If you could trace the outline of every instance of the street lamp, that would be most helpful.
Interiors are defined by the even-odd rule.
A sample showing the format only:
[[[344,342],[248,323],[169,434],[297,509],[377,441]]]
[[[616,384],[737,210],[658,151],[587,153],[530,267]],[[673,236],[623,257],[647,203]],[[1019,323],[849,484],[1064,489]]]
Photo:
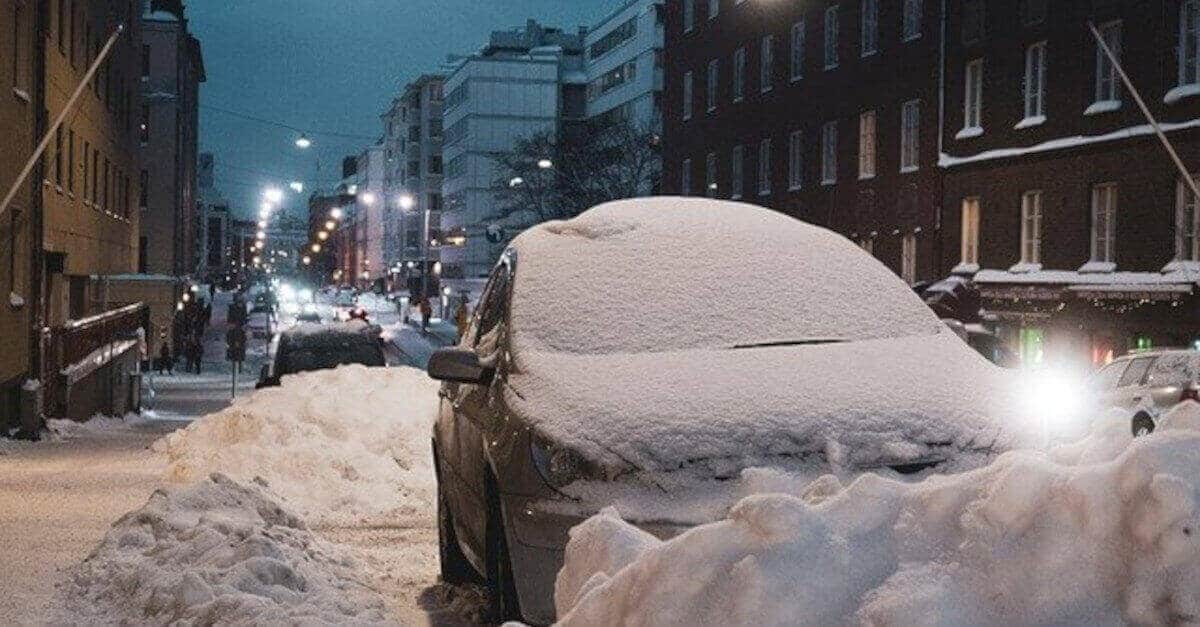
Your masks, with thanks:
[[[266,238],[266,232],[262,230],[258,230],[256,234],[256,239],[258,240],[262,240]]]
[[[321,246],[319,243],[316,243],[312,244],[311,249],[313,253],[320,253],[321,251]]]
[[[376,200],[375,195],[371,192],[364,192],[358,196],[359,200],[365,205],[370,206],[374,204]]]
[[[302,263],[305,265],[310,265],[311,263],[311,257],[306,255],[302,259]]]
[[[298,148],[303,149],[309,148],[312,144],[311,140],[302,133],[299,138],[295,139],[295,144]]]
[[[410,210],[415,206],[415,200],[412,195],[408,194],[401,194],[398,199],[398,203],[400,208],[405,211]]]
[[[336,223],[334,221],[330,220],[325,223],[325,230],[329,231],[333,231],[336,227]]]
[[[335,220],[339,220],[343,217],[344,213],[342,209],[337,207],[333,207],[329,212],[329,216]]]
[[[537,162],[537,166],[541,169],[545,170],[553,167],[553,163],[550,159],[546,158],[542,158]]]
[[[304,189],[303,183],[298,181],[294,181],[289,184],[289,186],[292,190],[297,193],[302,193]]]
[[[283,200],[284,196],[283,191],[277,188],[269,188],[264,191],[264,198],[269,202],[273,204],[278,204]]]
[[[511,188],[515,188],[521,185],[525,182],[523,178],[519,176],[513,178],[509,181],[509,185]]]
[[[327,240],[329,234],[325,231],[321,231],[319,232],[318,232],[317,236],[319,240],[323,241]]]

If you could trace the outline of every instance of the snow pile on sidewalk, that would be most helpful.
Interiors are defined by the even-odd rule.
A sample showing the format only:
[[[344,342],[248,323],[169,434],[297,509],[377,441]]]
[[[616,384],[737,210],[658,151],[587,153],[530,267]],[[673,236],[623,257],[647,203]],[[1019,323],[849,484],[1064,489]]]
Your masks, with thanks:
[[[50,419],[46,421],[46,429],[51,439],[59,440],[70,439],[80,437],[127,431],[150,421],[147,417],[134,413],[129,413],[122,417],[113,417],[97,414],[86,421],[80,422],[68,419]]]
[[[423,372],[412,368],[370,368],[354,365],[284,377],[280,388],[266,388],[222,411],[206,417],[156,443],[155,448],[168,454],[168,480],[189,483],[217,471],[243,481],[261,480],[311,523],[356,522],[375,515],[427,516],[435,502],[435,486],[429,441],[436,410],[438,384]]]
[[[343,550],[316,537],[299,518],[256,487],[241,485],[222,475],[217,475],[185,488],[156,491],[142,508],[132,511],[117,521],[99,546],[76,571],[66,590],[70,623],[235,624],[363,624],[384,622],[383,599],[353,575],[358,565]]]
[[[734,507],[726,520],[699,527],[664,543],[621,521],[612,509],[574,528],[556,587],[557,613],[566,625],[656,624],[873,624],[1171,624],[1191,621],[1200,615],[1200,509],[1200,405],[1188,403],[1165,417],[1161,431],[1131,444],[1126,420],[1116,429],[1109,421],[1082,444],[1050,453],[1014,452],[977,471],[907,484],[868,474],[843,487],[831,476],[817,481],[821,488],[750,496]]]

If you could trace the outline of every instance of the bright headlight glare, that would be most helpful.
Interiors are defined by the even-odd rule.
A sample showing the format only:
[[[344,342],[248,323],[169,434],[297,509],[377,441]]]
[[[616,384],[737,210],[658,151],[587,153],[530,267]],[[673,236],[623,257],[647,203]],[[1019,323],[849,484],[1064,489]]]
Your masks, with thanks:
[[[571,450],[534,435],[531,439],[531,456],[535,469],[547,484],[554,488],[561,488],[586,477],[587,470],[587,462],[583,457]]]

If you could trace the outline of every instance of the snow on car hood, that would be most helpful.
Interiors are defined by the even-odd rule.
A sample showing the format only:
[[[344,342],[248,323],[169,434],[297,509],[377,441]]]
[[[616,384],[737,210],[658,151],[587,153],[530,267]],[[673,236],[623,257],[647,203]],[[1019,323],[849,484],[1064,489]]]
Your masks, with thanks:
[[[834,344],[738,349],[691,350],[665,353],[589,355],[514,350],[506,397],[511,407],[541,435],[601,465],[611,475],[629,471],[670,471],[704,463],[725,474],[787,458],[818,456],[835,466],[864,468],[951,455],[958,451],[1000,451],[1015,447],[1028,430],[1015,413],[1012,375],[987,363],[948,331],[925,335]]]

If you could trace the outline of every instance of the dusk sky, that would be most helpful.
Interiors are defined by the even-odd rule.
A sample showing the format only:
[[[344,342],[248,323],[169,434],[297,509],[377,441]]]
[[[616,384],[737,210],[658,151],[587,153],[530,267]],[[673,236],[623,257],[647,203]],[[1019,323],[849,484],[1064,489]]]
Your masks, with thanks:
[[[622,0],[193,0],[186,3],[191,30],[202,43],[208,79],[201,87],[201,150],[215,153],[218,185],[238,210],[253,208],[260,190],[268,184],[282,185],[293,179],[326,186],[339,179],[341,157],[355,153],[371,141],[311,134],[315,147],[303,152],[294,147],[295,132],[229,116],[209,107],[228,109],[306,129],[377,137],[381,130],[379,116],[406,81],[438,67],[449,53],[468,53],[480,48],[492,30],[523,26],[527,17],[570,30],[595,22],[620,5]],[[286,206],[300,208],[304,200],[293,194]]]

